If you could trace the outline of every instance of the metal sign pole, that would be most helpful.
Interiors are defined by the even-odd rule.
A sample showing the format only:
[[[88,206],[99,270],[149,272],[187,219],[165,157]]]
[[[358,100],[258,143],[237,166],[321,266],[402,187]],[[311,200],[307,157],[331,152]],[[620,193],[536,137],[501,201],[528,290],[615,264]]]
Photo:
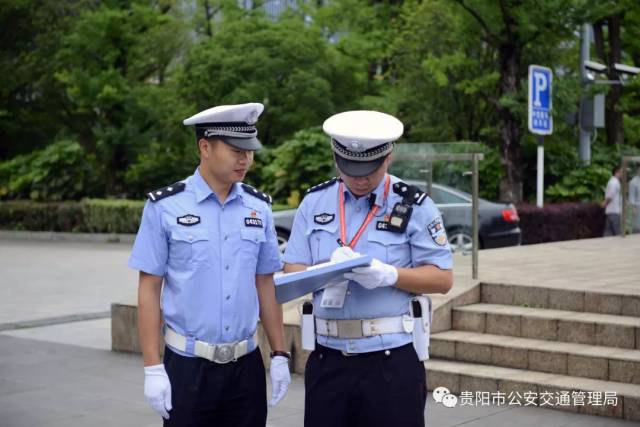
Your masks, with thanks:
[[[479,179],[478,154],[474,152],[472,160],[472,236],[473,240],[472,251],[472,280],[478,280],[478,256],[479,242],[478,231],[479,227],[478,220],[478,205]]]
[[[537,202],[536,204],[538,208],[542,208],[544,204],[544,138],[541,134],[538,138],[537,159]]]
[[[620,224],[621,236],[625,238],[626,232],[627,203],[627,194],[628,190],[627,179],[627,170],[629,157],[623,156],[622,160],[621,171],[621,201],[622,205],[621,207]]]

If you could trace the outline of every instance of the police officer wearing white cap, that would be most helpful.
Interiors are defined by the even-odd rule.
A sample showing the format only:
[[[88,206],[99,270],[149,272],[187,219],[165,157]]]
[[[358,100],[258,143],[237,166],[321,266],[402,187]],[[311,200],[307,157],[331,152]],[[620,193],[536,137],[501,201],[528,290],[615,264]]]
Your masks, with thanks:
[[[349,111],[329,117],[322,127],[329,136],[340,176],[310,189],[298,209],[284,257],[286,272],[300,271],[322,262],[348,259],[361,252],[374,258],[370,266],[358,268],[344,275],[345,281],[332,282],[313,295],[313,305],[306,303],[303,313],[307,316],[311,310],[315,319],[315,350],[310,354],[305,371],[305,427],[326,426],[424,426],[424,411],[426,399],[426,377],[422,360],[426,359],[431,306],[428,298],[419,295],[427,293],[447,293],[452,286],[452,259],[440,213],[428,195],[387,173],[394,143],[403,133],[403,124],[393,116],[375,111]]]
[[[290,382],[288,363],[289,356],[284,347],[282,309],[275,301],[273,273],[282,268],[270,204],[271,197],[241,182],[253,161],[253,152],[261,148],[255,124],[264,107],[258,103],[213,107],[186,119],[184,125],[195,125],[200,163],[194,174],[182,181],[149,193],[128,266],[140,271],[138,312],[139,332],[145,368],[144,394],[151,407],[163,417],[165,426],[265,426],[267,412],[265,370],[255,336],[259,316],[273,350],[270,371],[273,394],[269,405],[274,405],[285,396]],[[159,354],[161,323],[166,346],[162,361]]]

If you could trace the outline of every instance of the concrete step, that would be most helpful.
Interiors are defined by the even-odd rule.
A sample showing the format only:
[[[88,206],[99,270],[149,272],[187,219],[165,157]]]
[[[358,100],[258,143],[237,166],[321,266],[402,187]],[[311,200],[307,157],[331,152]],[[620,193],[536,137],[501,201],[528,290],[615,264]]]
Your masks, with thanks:
[[[640,421],[640,385],[635,385],[554,374],[460,362],[431,359],[425,363],[427,370],[427,383],[429,391],[441,387],[447,387],[452,394],[458,395],[458,406],[470,405],[479,407],[485,399],[492,404],[516,405],[545,407],[592,415],[606,416],[635,421]]]
[[[432,335],[431,340],[430,353],[433,358],[484,364],[580,377],[640,385],[640,350],[635,350],[550,341],[462,331],[447,331]]]
[[[454,308],[452,314],[452,329],[457,330],[536,339],[621,348],[634,349],[640,349],[640,318],[635,317],[549,309],[507,305],[479,303],[461,307]]]
[[[591,291],[566,289],[487,283],[482,283],[480,301],[484,303],[523,306],[561,310],[640,317],[640,296],[637,291],[624,293],[595,292]]]

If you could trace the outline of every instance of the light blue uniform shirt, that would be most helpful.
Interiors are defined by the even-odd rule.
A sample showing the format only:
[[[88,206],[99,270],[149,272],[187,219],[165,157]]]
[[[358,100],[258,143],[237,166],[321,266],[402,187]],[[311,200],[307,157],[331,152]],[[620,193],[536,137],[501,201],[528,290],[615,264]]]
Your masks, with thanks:
[[[161,303],[165,324],[178,333],[188,337],[187,350],[194,339],[212,343],[229,343],[252,338],[257,326],[259,308],[255,278],[255,274],[270,274],[280,270],[282,265],[270,205],[245,191],[240,183],[234,184],[223,205],[197,170],[185,182],[185,190],[155,202],[147,201],[129,262],[131,268],[164,278]],[[197,221],[195,217],[200,221],[192,225],[184,224]],[[251,342],[250,351],[256,344]]]
[[[443,232],[436,231],[437,223],[442,227],[441,215],[431,198],[427,197],[420,205],[412,204],[413,212],[404,234],[378,229],[378,222],[384,222],[386,216],[390,215],[395,204],[402,201],[402,197],[393,191],[393,184],[401,180],[392,175],[388,198],[384,201],[384,178],[373,192],[379,209],[353,250],[368,255],[399,268],[408,268],[431,264],[443,269],[452,269],[452,254]],[[298,208],[284,257],[285,263],[312,265],[328,261],[332,253],[338,246],[337,240],[340,236],[338,181],[331,186],[309,193]],[[367,290],[356,282],[350,280],[343,308],[324,308],[320,306],[322,291],[314,293],[314,316],[324,319],[367,319],[399,316],[409,313],[409,304],[413,294],[394,287],[385,287]],[[393,333],[357,339],[343,339],[317,335],[317,341],[322,345],[349,353],[369,352],[393,348],[412,342],[411,333]],[[357,198],[345,187],[345,219],[347,230],[347,240],[351,241],[364,221],[370,209],[368,196]]]

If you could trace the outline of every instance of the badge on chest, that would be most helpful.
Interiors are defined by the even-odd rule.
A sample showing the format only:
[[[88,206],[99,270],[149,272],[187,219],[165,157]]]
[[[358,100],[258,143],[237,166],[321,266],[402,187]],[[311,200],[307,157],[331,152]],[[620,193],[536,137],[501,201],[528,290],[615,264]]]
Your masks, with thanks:
[[[201,221],[200,217],[195,215],[189,214],[179,217],[176,218],[178,224],[185,226],[192,226],[200,223]]]
[[[323,213],[314,216],[314,222],[321,225],[327,224],[333,221],[335,217],[335,214]]]
[[[250,217],[246,217],[244,218],[244,222],[246,227],[252,227],[263,228],[263,223],[262,219],[257,217],[257,213],[253,210]]]

